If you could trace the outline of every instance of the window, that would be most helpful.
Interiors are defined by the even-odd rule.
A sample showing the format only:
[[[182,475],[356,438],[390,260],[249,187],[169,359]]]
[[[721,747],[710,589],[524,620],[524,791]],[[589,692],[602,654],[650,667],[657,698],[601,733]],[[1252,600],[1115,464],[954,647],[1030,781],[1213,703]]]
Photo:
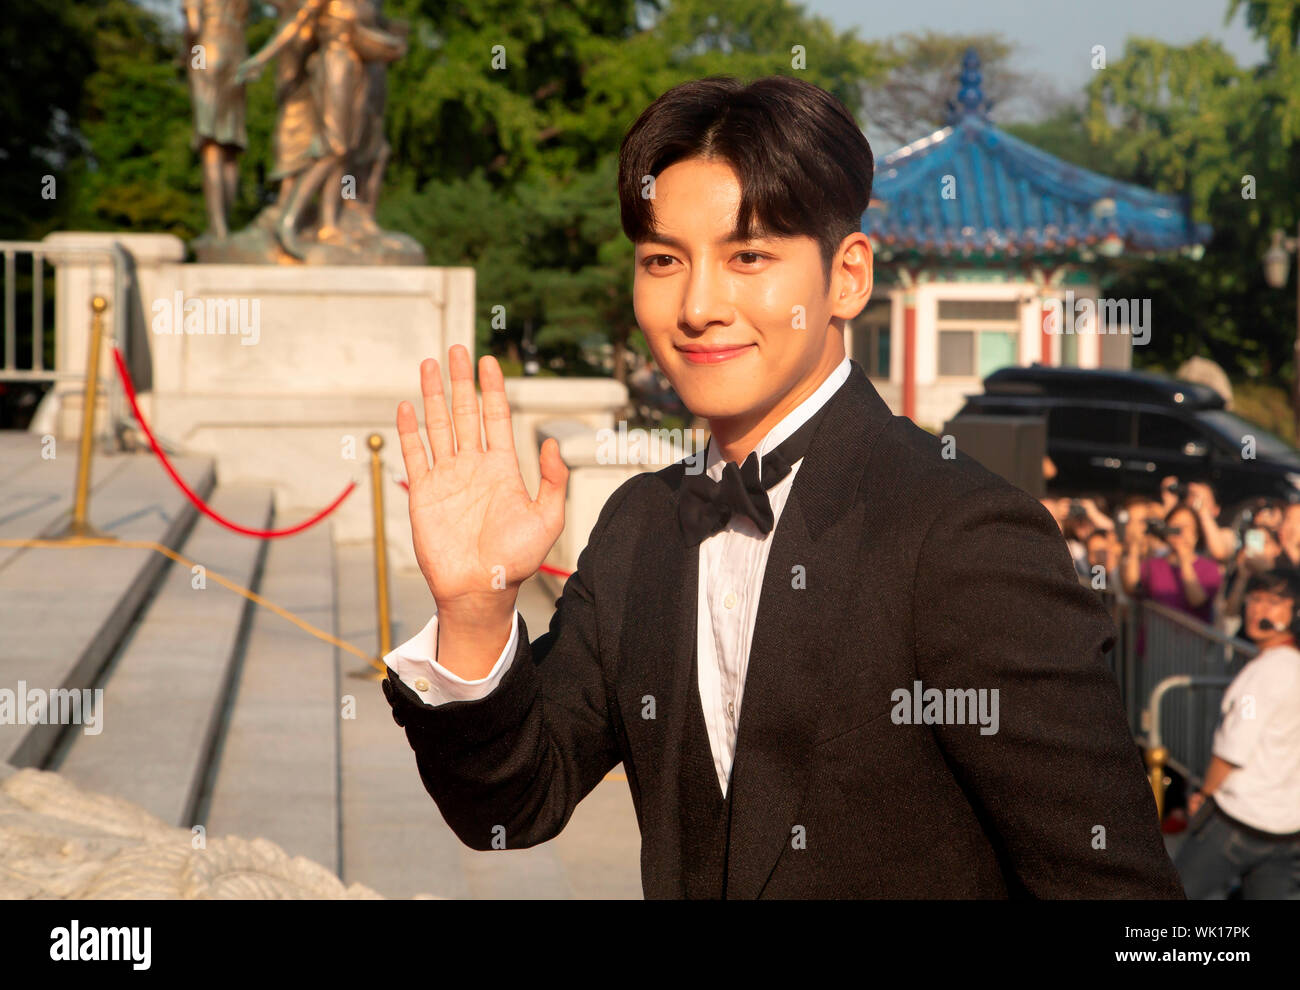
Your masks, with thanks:
[[[1000,368],[1017,364],[1017,353],[1018,333],[991,331],[980,331],[978,337],[979,377],[983,378]]]
[[[1139,415],[1138,436],[1140,447],[1181,453],[1188,443],[1206,444],[1206,438],[1196,426],[1172,416],[1156,413],[1143,412]]]
[[[1078,367],[1078,333],[1065,333],[1059,335],[1061,342],[1061,365]]]
[[[1198,419],[1210,426],[1219,436],[1227,440],[1233,449],[1240,450],[1246,436],[1254,437],[1257,454],[1267,457],[1288,459],[1294,456],[1296,450],[1283,440],[1260,426],[1224,409],[1202,411],[1198,415]]]
[[[975,333],[971,331],[939,331],[938,372],[939,376],[971,376],[974,372],[974,341]]]
[[[1101,444],[1111,446],[1129,446],[1131,442],[1131,413],[1125,410],[1101,407],[1075,406],[1058,406],[1049,410],[1048,425],[1049,437],[1056,442]]]
[[[891,307],[889,301],[883,300],[870,304],[852,323],[853,331],[852,356],[863,368],[870,377],[888,379],[890,374],[891,336],[890,324],[891,318]]]
[[[875,328],[874,334],[875,338],[873,352],[875,360],[871,374],[877,377],[888,378],[890,373],[891,361],[891,330],[887,327]]]
[[[1003,367],[1017,364],[1020,334],[1020,304],[1018,299],[1004,300],[978,300],[946,299],[937,302],[938,372],[939,377],[982,378]]]
[[[1003,367],[1016,364],[1018,334],[1000,331],[940,330],[938,374],[942,376],[961,377],[977,376],[982,378]]]
[[[942,300],[938,301],[937,319],[942,320],[978,321],[1019,322],[1019,301],[1014,300]]]

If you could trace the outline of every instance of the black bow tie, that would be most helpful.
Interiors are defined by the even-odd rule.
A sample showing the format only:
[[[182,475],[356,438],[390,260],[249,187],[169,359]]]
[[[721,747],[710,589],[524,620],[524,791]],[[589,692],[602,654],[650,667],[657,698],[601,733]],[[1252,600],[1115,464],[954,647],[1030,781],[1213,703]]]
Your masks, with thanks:
[[[684,474],[678,510],[679,521],[688,547],[693,546],[726,527],[733,514],[738,513],[749,517],[764,535],[772,530],[774,517],[767,492],[789,474],[794,464],[801,459],[829,402],[826,402],[810,419],[762,459],[761,482],[757,453],[752,451],[739,468],[733,460],[726,463],[720,481],[715,482],[706,472]],[[707,463],[707,448],[697,455],[702,463]]]

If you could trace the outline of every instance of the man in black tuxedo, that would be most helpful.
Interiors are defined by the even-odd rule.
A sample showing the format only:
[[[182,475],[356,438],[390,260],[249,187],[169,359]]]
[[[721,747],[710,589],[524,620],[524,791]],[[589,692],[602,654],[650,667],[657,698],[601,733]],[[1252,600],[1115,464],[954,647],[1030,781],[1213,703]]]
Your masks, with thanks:
[[[562,531],[566,470],[551,439],[541,447],[541,489],[533,501],[519,476],[501,370],[490,356],[479,361],[483,433],[468,352],[451,349],[452,412],[449,418],[436,360],[420,367],[431,465],[410,403],[399,405],[397,424],[408,474],[414,547],[439,613],[418,637],[389,655],[384,691],[414,750],[422,782],[459,838],[473,849],[529,847],[558,835],[580,800],[619,762],[625,766],[641,832],[643,889],[648,898],[808,898],[1183,897],[1162,843],[1153,800],[1104,655],[1114,629],[1093,595],[1079,584],[1055,523],[1039,503],[888,409],[858,364],[845,357],[843,331],[872,293],[872,248],[858,227],[870,194],[872,153],[849,112],[825,91],[776,76],[747,86],[730,79],[705,79],[672,89],[643,113],[622,143],[619,186],[624,229],[637,248],[633,306],[654,356],[687,406],[710,421],[708,456],[630,478],[606,501],[545,634],[533,643],[513,601]]]

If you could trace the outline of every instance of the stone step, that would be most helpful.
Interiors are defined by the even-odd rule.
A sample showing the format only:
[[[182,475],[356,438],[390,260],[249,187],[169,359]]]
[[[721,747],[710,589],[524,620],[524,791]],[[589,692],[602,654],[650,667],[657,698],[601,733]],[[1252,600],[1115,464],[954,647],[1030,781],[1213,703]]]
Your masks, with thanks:
[[[73,502],[78,457],[76,441],[63,441],[50,448],[54,456],[42,457],[43,444],[40,437],[20,431],[0,431],[0,539],[28,539],[55,536],[66,524]],[[95,493],[102,491],[109,480],[133,463],[142,463],[145,458],[135,455],[100,456],[98,452],[92,461],[91,484],[91,504],[93,509]],[[0,546],[0,567],[25,551],[21,548]]]
[[[216,755],[213,785],[199,812],[210,838],[230,834],[268,838],[293,855],[303,855],[336,871],[340,870],[339,776],[340,694],[355,693],[357,686],[340,691],[337,648],[303,631],[280,616],[258,606],[253,614],[226,729]],[[337,635],[331,523],[327,521],[289,538],[269,541],[259,593],[322,630]],[[285,512],[287,518],[305,517],[306,513]]]
[[[25,548],[12,550],[0,559],[0,689],[18,692],[21,683],[29,689],[91,689],[170,560],[154,550],[86,547],[69,549]],[[150,454],[95,458],[89,520],[98,529],[121,540],[149,540],[176,549],[198,514]],[[0,493],[14,509],[4,515],[4,538],[34,538],[52,535],[66,523],[71,495],[59,496],[60,484],[69,492],[76,459],[61,455],[53,461],[30,463],[0,484]],[[0,761],[20,766],[44,766],[62,731],[62,725],[0,723]],[[203,497],[210,493],[215,482],[212,460],[205,457],[179,457],[173,463],[186,482]]]
[[[172,825],[191,826],[223,721],[234,672],[252,603],[207,577],[204,587],[197,588],[190,567],[170,566],[141,619],[101,678],[103,719],[100,733],[91,735],[73,726],[49,766],[86,788],[132,801]],[[201,516],[180,553],[240,585],[256,589],[266,542],[234,533]],[[215,511],[249,526],[266,527],[274,514],[270,488],[219,486],[210,501]]]

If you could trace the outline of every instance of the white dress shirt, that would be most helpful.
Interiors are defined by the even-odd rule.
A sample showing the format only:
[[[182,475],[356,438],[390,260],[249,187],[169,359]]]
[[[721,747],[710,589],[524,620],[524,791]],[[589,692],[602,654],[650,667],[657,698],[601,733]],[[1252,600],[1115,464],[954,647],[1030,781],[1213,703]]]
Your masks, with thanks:
[[[721,791],[727,794],[750,650],[764,573],[774,534],[802,460],[795,461],[789,474],[767,491],[773,515],[773,529],[764,536],[747,516],[735,513],[726,527],[699,544],[697,619],[697,669],[701,704]],[[467,682],[436,662],[437,626],[436,613],[418,634],[389,653],[384,660],[425,703],[434,706],[451,701],[478,700],[492,692],[507,670],[517,648],[517,610],[512,616],[512,631],[501,655],[487,677]],[[812,417],[846,381],[852,368],[847,356],[815,391],[777,424],[755,449],[760,460]],[[709,442],[705,470],[714,481],[719,481],[726,463],[714,444]]]

